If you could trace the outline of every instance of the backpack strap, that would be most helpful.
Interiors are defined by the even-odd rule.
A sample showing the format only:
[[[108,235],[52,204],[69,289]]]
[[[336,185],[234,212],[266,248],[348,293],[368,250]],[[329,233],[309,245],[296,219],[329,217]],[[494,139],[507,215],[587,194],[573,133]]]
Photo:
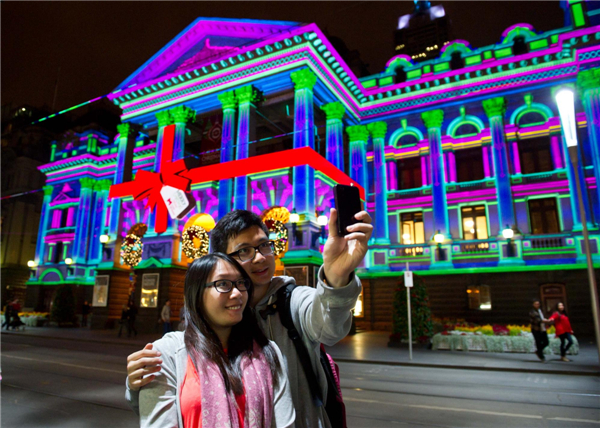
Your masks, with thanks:
[[[291,295],[296,286],[295,284],[289,284],[277,290],[277,299],[276,308],[279,313],[282,324],[288,330],[288,334],[294,345],[299,359],[302,365],[311,393],[315,406],[319,407],[323,406],[323,396],[315,374],[312,368],[310,356],[306,347],[303,342],[300,334],[294,326],[291,314]]]

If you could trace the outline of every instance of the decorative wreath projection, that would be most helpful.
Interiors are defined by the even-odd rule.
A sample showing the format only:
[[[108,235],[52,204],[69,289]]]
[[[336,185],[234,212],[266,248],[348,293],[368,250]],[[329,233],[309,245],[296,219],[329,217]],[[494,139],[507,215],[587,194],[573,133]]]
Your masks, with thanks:
[[[281,221],[270,218],[263,221],[268,228],[271,234],[275,234],[274,247],[274,255],[277,256],[285,251],[286,246],[288,239],[288,231],[284,224]]]
[[[208,234],[203,227],[196,225],[192,225],[184,230],[182,236],[182,250],[187,257],[193,259],[199,258],[208,254],[209,248],[209,239]],[[197,248],[194,243],[194,238],[199,239],[200,244]]]
[[[133,268],[139,264],[142,259],[143,248],[143,244],[141,239],[138,235],[131,233],[125,237],[121,246],[120,256],[123,260],[125,264]]]

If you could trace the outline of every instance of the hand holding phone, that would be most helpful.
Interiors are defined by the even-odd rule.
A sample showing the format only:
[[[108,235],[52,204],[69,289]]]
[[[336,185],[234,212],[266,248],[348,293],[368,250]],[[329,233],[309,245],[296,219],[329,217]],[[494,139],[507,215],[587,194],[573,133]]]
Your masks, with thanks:
[[[358,220],[354,216],[362,210],[362,204],[360,198],[359,191],[357,187],[338,184],[334,186],[334,191],[335,207],[337,211],[337,231],[339,236],[344,236],[348,234],[347,227],[358,222]]]

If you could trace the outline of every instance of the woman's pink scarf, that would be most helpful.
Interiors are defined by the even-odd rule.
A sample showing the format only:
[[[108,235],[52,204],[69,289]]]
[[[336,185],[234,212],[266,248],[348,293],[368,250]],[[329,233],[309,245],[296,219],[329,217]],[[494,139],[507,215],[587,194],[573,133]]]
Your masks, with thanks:
[[[246,356],[242,357],[241,365],[246,401],[244,428],[270,428],[273,410],[273,386],[271,370],[260,347],[255,343],[252,357]],[[202,428],[236,428],[240,426],[237,409],[237,405],[234,394],[226,392],[225,384],[218,366],[201,355],[201,366],[198,373],[201,389]]]

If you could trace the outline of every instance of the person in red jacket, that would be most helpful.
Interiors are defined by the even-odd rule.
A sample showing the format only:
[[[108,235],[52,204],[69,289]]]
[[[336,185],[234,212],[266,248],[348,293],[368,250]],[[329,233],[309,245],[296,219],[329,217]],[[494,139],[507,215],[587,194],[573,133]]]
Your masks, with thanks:
[[[570,360],[566,358],[566,354],[569,348],[572,346],[573,342],[571,335],[574,334],[563,303],[559,302],[556,306],[556,310],[549,320],[554,320],[554,323],[556,331],[556,336],[560,338],[561,343],[560,348],[562,361],[569,362]],[[568,344],[565,346],[565,341]]]

